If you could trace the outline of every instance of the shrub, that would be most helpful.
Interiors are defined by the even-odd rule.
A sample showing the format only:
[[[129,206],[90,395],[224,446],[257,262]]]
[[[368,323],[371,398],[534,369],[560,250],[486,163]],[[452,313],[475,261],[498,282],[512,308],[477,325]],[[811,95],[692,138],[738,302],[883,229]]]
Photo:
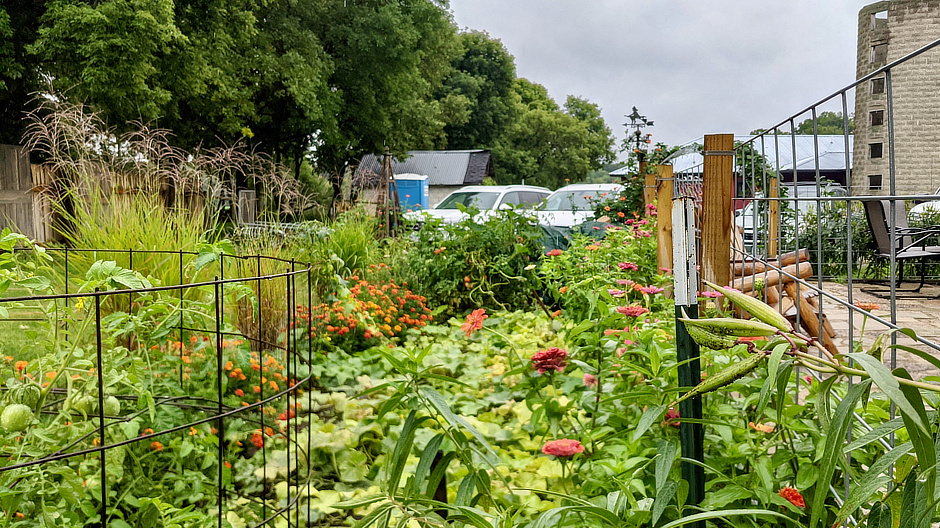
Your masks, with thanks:
[[[511,210],[497,212],[480,223],[480,217],[466,219],[456,224],[444,224],[434,221],[427,222],[417,231],[403,259],[403,268],[399,272],[419,294],[427,298],[429,306],[444,306],[451,313],[457,313],[473,308],[485,307],[507,309],[525,308],[532,304],[538,281],[535,265],[541,250],[540,242],[541,229],[526,216]]]

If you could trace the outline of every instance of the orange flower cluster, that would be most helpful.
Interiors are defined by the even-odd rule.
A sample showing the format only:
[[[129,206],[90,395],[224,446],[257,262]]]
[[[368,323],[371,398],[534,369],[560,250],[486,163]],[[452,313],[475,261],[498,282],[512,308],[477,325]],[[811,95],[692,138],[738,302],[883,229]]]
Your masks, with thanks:
[[[322,337],[350,352],[371,346],[370,340],[399,336],[409,328],[423,328],[433,319],[424,297],[413,294],[407,287],[407,282],[399,285],[392,279],[383,284],[374,284],[367,280],[355,275],[349,278],[354,284],[350,289],[352,310],[348,310],[350,302],[337,301],[331,304],[322,303],[311,311],[302,306],[297,306],[297,314],[301,320],[310,322],[312,327],[310,338]]]

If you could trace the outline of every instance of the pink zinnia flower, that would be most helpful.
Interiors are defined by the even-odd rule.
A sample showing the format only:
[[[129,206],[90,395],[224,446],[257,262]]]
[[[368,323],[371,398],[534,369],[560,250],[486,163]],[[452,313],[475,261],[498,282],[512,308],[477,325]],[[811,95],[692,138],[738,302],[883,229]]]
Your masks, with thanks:
[[[615,282],[620,286],[630,286],[635,283],[633,281],[629,279],[619,279]]]
[[[664,274],[670,274],[672,273],[672,269],[664,267],[659,267],[658,270]]]
[[[598,385],[597,376],[587,373],[585,373],[583,379],[583,383],[585,386],[589,386],[593,387]]]
[[[652,295],[664,292],[664,288],[653,286],[646,286],[639,289],[642,294]]]
[[[622,357],[627,351],[627,348],[623,347],[621,347],[616,349],[616,354],[618,358]]]
[[[636,305],[629,305],[627,306],[620,306],[616,308],[617,312],[628,317],[638,317],[643,315],[649,312],[649,310],[642,306]]]
[[[563,349],[556,347],[551,348],[537,352],[532,356],[531,361],[533,368],[542,374],[550,370],[554,370],[561,373],[567,365],[567,359],[568,353]]]
[[[719,292],[713,291],[701,291],[703,292],[699,292],[699,296],[709,298],[719,298],[723,297],[723,294]]]
[[[661,425],[666,426],[679,427],[681,423],[677,420],[680,418],[680,414],[678,410],[674,408],[667,409],[665,416],[665,420]]]
[[[543,454],[559,457],[570,457],[584,452],[584,447],[578,440],[570,439],[560,439],[547,442],[543,445],[542,450]]]
[[[472,313],[467,316],[465,323],[461,326],[461,330],[466,333],[467,337],[471,337],[474,332],[482,328],[484,320],[489,316],[485,314],[485,309],[481,308],[473,311]]]
[[[609,289],[607,290],[610,295],[614,297],[621,297],[625,294],[623,290],[615,289]]]
[[[638,270],[638,266],[634,263],[630,262],[622,262],[618,264],[618,266],[622,271],[636,271]]]

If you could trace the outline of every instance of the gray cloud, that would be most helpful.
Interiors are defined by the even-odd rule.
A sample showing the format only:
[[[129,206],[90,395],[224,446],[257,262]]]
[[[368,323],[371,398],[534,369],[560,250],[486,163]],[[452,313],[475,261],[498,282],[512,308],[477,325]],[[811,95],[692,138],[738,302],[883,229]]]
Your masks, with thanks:
[[[518,75],[544,85],[559,103],[569,94],[585,97],[600,106],[610,128],[622,138],[624,117],[634,105],[656,123],[651,130],[654,140],[677,145],[707,133],[744,132],[770,126],[854,81],[856,55],[857,13],[868,1],[855,0],[713,1],[556,0],[451,0],[451,8],[459,27],[486,31],[503,42],[516,59]]]

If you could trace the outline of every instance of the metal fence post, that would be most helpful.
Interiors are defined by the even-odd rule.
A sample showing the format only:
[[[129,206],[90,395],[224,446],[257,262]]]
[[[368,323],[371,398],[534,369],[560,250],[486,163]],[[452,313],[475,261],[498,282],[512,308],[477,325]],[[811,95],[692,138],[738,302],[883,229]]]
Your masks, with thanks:
[[[676,317],[698,318],[697,294],[699,281],[695,245],[695,201],[689,197],[680,197],[672,201],[674,283]],[[698,345],[691,339],[682,321],[677,321],[676,335],[679,385],[683,387],[693,387],[701,381]],[[704,431],[702,423],[687,423],[683,419],[680,423],[681,454],[685,458],[704,462]],[[681,462],[682,477],[690,484],[687,504],[693,505],[698,504],[704,499],[705,476],[703,467],[687,462]],[[679,418],[702,419],[702,401],[700,396],[696,396],[679,403]],[[705,528],[704,520],[691,525],[695,528]]]

